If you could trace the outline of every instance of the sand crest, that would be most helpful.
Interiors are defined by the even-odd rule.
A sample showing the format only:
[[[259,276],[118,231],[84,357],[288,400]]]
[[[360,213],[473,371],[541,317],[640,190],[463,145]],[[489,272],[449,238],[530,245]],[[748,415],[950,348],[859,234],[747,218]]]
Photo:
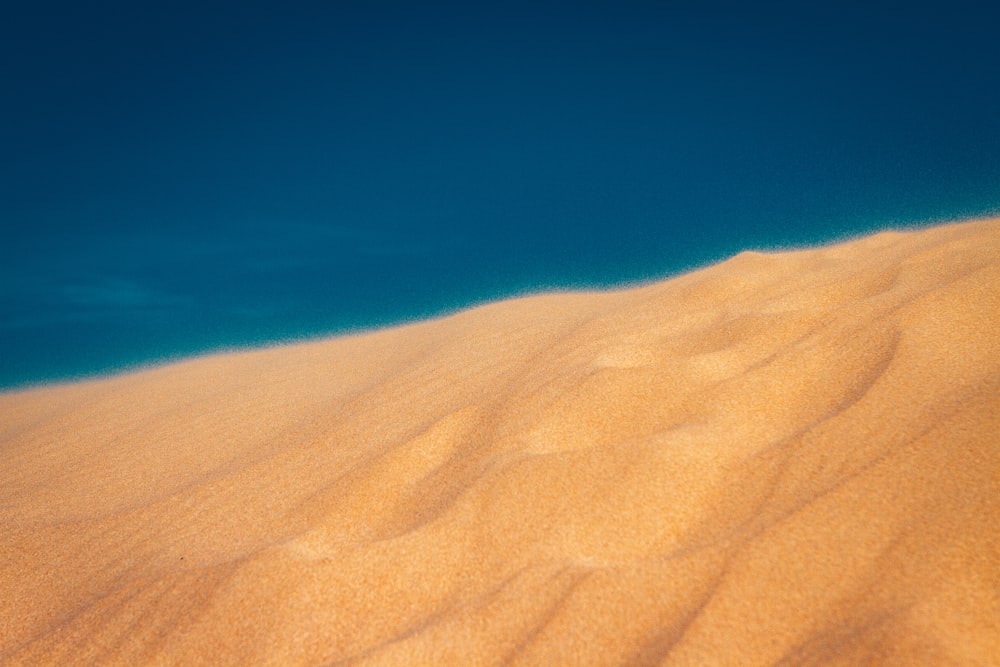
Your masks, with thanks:
[[[716,266],[627,292],[545,295],[493,304],[434,321],[354,337],[194,360],[108,379],[0,395],[0,664],[332,664],[397,665],[588,664],[749,665],[764,664],[998,664],[1000,644],[1000,219],[877,235],[837,246],[778,254],[744,253]]]

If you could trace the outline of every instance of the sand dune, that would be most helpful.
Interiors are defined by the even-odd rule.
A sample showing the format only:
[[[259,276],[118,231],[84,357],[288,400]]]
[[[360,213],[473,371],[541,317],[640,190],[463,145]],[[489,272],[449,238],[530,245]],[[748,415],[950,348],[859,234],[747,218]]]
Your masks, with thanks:
[[[0,395],[0,664],[525,664],[754,665],[761,664],[1000,664],[1000,219],[878,235],[836,246],[781,254],[744,253],[716,266],[628,292],[545,295],[488,305],[435,321],[349,338],[188,361],[125,376]]]

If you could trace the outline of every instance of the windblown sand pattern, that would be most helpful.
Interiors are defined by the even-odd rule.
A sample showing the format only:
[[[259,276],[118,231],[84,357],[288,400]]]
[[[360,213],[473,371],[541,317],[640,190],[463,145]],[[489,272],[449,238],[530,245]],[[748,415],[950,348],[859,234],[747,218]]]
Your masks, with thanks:
[[[719,265],[660,283],[623,292],[546,295],[487,305],[440,320],[355,337],[195,360],[114,378],[0,395],[0,664],[552,664],[999,664],[1000,653],[1000,219],[879,235],[832,247],[778,254],[743,253]]]

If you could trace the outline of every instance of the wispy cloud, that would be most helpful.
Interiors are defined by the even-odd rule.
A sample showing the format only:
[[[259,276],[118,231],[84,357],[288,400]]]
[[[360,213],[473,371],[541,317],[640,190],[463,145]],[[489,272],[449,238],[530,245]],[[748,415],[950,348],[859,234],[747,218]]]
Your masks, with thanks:
[[[114,278],[106,278],[95,281],[61,286],[59,295],[64,303],[85,308],[145,308],[180,305],[186,301],[183,297],[151,289],[134,280]]]

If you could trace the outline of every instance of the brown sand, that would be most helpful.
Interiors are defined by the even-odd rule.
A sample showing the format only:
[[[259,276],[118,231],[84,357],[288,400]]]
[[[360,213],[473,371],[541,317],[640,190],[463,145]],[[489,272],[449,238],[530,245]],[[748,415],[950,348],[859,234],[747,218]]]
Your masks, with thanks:
[[[665,282],[623,292],[547,295],[493,304],[439,320],[360,336],[260,351],[208,357],[109,379],[0,395],[0,664],[501,664],[1000,664],[1000,219],[869,237],[839,246],[773,255],[753,253]]]

